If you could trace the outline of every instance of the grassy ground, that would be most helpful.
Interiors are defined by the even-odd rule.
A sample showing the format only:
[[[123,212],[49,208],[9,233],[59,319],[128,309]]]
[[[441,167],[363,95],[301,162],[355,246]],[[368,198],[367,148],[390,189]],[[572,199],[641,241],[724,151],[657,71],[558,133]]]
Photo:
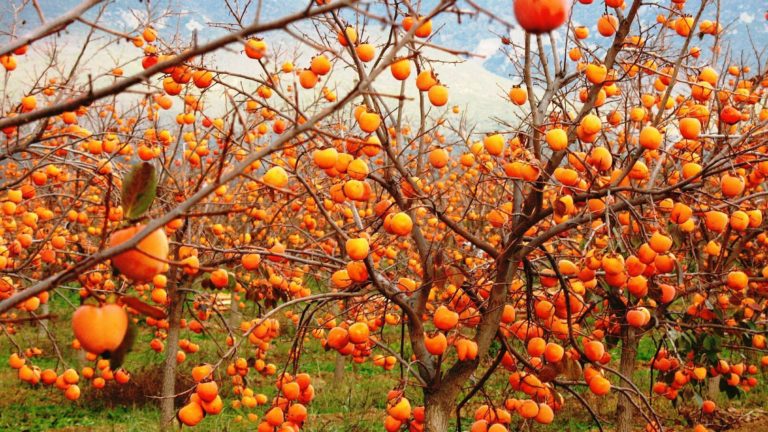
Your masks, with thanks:
[[[159,372],[164,355],[153,352],[148,346],[153,334],[144,328],[140,333],[133,352],[128,355],[125,366],[132,374],[132,382],[122,387],[111,381],[104,390],[95,390],[87,383],[80,382],[83,397],[76,403],[65,400],[58,389],[46,387],[32,387],[17,380],[14,371],[3,363],[0,370],[0,431],[156,431],[159,417],[156,400],[150,397],[159,393]],[[308,341],[302,363],[302,372],[311,373],[317,397],[309,406],[310,418],[305,431],[381,431],[386,393],[397,383],[398,371],[385,372],[370,361],[356,366],[347,360],[342,381],[334,381],[335,353],[323,352],[316,341]],[[566,397],[566,407],[557,415],[554,423],[548,427],[534,426],[533,430],[591,431],[596,429],[587,412],[571,397]],[[248,410],[237,410],[227,406],[221,415],[208,417],[194,429],[200,431],[252,431],[256,426],[247,419]],[[33,362],[41,368],[54,367],[56,362],[51,343],[38,329],[28,325],[18,327],[19,332],[14,338],[22,347],[39,346],[46,354]],[[73,337],[67,321],[54,320],[49,327],[59,343],[65,362],[78,370],[87,364],[68,344]],[[189,355],[181,368],[181,375],[177,389],[191,388],[187,378],[190,367],[206,359],[205,353],[214,353],[217,347],[205,337],[186,332],[181,337],[186,337],[201,345],[201,352]],[[606,422],[605,429],[610,430],[610,421],[615,410],[616,396],[613,391],[609,397],[597,398],[586,392],[584,398]],[[768,391],[763,385],[740,400],[730,402],[730,406],[765,408]],[[500,401],[508,377],[502,372],[498,377],[489,381],[484,389],[493,401]],[[250,375],[249,387],[272,397],[275,393],[272,378],[254,378]],[[656,398],[654,404],[660,413],[673,422],[684,423],[668,400]],[[287,343],[278,343],[268,360],[282,368],[287,357]],[[68,317],[68,302],[55,295],[51,306],[53,312]],[[641,362],[647,362],[654,353],[653,343],[643,342],[637,354]],[[6,337],[0,337],[0,354],[4,360],[15,349]],[[640,388],[647,391],[649,385],[648,372],[636,373],[635,379]],[[409,396],[415,404],[420,398],[415,388]],[[469,405],[462,413],[470,417],[476,405]],[[229,384],[222,385],[223,395],[229,395]],[[471,421],[467,418],[462,422],[466,430]],[[719,399],[719,406],[729,406],[727,401]],[[252,411],[260,416],[265,410],[258,408]],[[283,327],[290,334],[290,325],[285,323]],[[750,427],[750,432],[758,432],[759,428]],[[221,378],[219,384],[227,382],[228,378]],[[638,428],[644,424],[638,416]],[[292,335],[286,334],[282,337],[288,340]]]

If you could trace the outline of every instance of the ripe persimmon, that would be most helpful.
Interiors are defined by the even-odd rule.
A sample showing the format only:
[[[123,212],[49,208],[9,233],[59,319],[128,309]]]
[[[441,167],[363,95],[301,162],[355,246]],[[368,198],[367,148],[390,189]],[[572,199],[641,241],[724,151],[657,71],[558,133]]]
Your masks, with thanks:
[[[75,311],[72,317],[72,326],[75,336],[85,350],[92,353],[99,354],[108,351],[113,351],[119,347],[123,340],[128,328],[128,317],[123,307],[115,304],[107,304],[100,307],[89,305],[82,305]]]
[[[628,311],[626,315],[627,323],[632,326],[640,328],[645,326],[649,322],[651,317],[649,311],[645,308],[639,307],[641,308],[632,309]]]
[[[598,396],[602,396],[607,394],[610,392],[611,386],[610,381],[603,377],[598,375],[593,378],[589,381],[589,387],[592,392],[593,393]]]
[[[421,91],[427,91],[434,85],[438,84],[438,82],[433,71],[431,70],[424,70],[418,74],[416,80],[416,84],[417,88]]]
[[[728,287],[734,290],[741,290],[747,287],[749,279],[745,272],[739,271],[732,271],[727,274],[726,283]]]
[[[178,420],[183,424],[191,427],[197,425],[203,418],[205,414],[200,404],[192,401],[183,406],[178,412],[177,415]]]
[[[602,36],[607,37],[613,36],[617,31],[619,26],[619,22],[616,16],[608,14],[605,14],[598,19],[597,23],[597,27],[598,31]]]
[[[258,254],[244,254],[241,259],[241,263],[246,270],[254,270],[258,268],[261,261],[261,256]]]
[[[367,342],[369,338],[369,328],[367,324],[362,322],[358,322],[351,325],[348,330],[349,337],[349,341],[355,344],[359,344]]]
[[[329,332],[327,338],[327,342],[330,347],[338,350],[341,349],[349,343],[349,334],[347,330],[343,328],[339,327],[333,327]]]
[[[410,235],[413,225],[412,220],[409,215],[403,212],[398,213],[387,216],[391,216],[389,223],[389,227],[394,234],[401,236]]]
[[[708,230],[715,232],[723,232],[727,226],[729,221],[728,215],[724,213],[719,211],[712,210],[705,213],[705,224]]]
[[[716,403],[710,400],[704,400],[702,404],[702,412],[705,414],[712,414],[716,409]]]
[[[584,344],[584,352],[587,358],[591,361],[596,362],[600,360],[603,356],[605,352],[604,346],[601,342],[597,341],[590,341]]]
[[[534,418],[538,415],[540,407],[537,403],[532,400],[525,400],[518,406],[517,411],[520,416],[526,419]]]
[[[649,150],[655,150],[659,148],[662,142],[663,138],[661,134],[658,129],[652,126],[645,126],[641,131],[639,140],[641,145],[645,148]]]
[[[544,353],[544,357],[548,363],[556,363],[562,360],[565,352],[563,346],[553,342],[551,342],[546,344]]]
[[[321,76],[329,73],[332,66],[330,61],[325,55],[321,54],[314,57],[311,61],[310,70],[317,75]]]
[[[200,404],[206,414],[211,415],[215,415],[220,414],[224,407],[224,404],[220,396],[218,394],[213,400],[208,402],[201,400]]]
[[[736,197],[742,194],[745,188],[745,184],[744,180],[740,177],[731,175],[727,173],[721,177],[721,190],[724,196],[730,198]]]
[[[536,34],[545,33],[549,32],[561,26],[569,16],[571,6],[571,2],[564,0],[514,0],[514,10],[515,16],[519,24],[528,32]]]
[[[76,385],[69,385],[66,389],[64,394],[67,399],[73,401],[77,400],[80,398],[81,392],[80,388]]]
[[[498,156],[503,152],[504,146],[504,139],[502,135],[498,134],[486,135],[483,140],[483,144],[485,148],[488,153],[494,156]]]
[[[305,89],[309,89],[314,88],[317,83],[319,79],[316,73],[309,69],[304,69],[299,72],[299,82],[301,86]]]
[[[347,46],[356,44],[358,37],[357,32],[354,27],[348,26],[343,30],[338,33],[338,40],[341,45],[345,47]]]
[[[445,149],[437,148],[429,152],[428,159],[431,165],[435,168],[441,168],[445,167],[448,163],[450,155]]]
[[[308,414],[305,406],[299,403],[293,403],[288,409],[286,416],[287,420],[300,425],[306,420]]]
[[[272,407],[264,416],[264,420],[270,425],[274,427],[280,426],[284,421],[284,414],[282,410],[278,407]]]
[[[377,113],[367,111],[360,114],[358,121],[361,130],[368,133],[372,133],[378,129],[381,123],[381,116]]]
[[[410,74],[410,61],[407,59],[400,59],[395,61],[390,65],[390,69],[392,76],[396,79],[401,81],[406,79]]]
[[[700,121],[696,118],[691,117],[687,117],[679,120],[679,129],[681,134],[684,138],[693,140],[698,139],[701,132],[702,126]]]
[[[433,317],[433,321],[436,327],[441,330],[446,331],[453,329],[458,323],[459,319],[459,314],[451,310],[444,306],[441,306],[436,309]]]
[[[111,258],[112,265],[127,277],[139,282],[151,280],[154,276],[164,271],[169,250],[167,235],[163,229],[157,229],[141,240],[134,248],[116,255]],[[145,227],[140,224],[115,231],[109,238],[108,247],[114,247],[128,241]]]
[[[554,418],[554,412],[550,406],[545,403],[539,403],[539,409],[538,414],[533,418],[537,423],[544,424],[549,424],[553,422]]]
[[[428,352],[433,355],[442,355],[447,348],[448,343],[445,334],[441,332],[437,332],[433,337],[425,336],[425,345]]]
[[[433,106],[440,107],[446,105],[448,101],[448,89],[444,86],[438,83],[430,87],[428,91],[428,97],[430,102]]]
[[[365,43],[363,44],[359,44],[355,49],[357,55],[360,60],[365,63],[370,61],[374,59],[376,54],[375,47],[371,44]]]
[[[288,182],[288,176],[286,172],[281,166],[276,166],[271,168],[266,172],[262,178],[263,182],[268,185],[277,188],[282,188],[286,186]]]
[[[210,402],[214,400],[218,394],[218,386],[215,381],[199,382],[196,387],[196,393],[200,398],[204,402]]]
[[[368,255],[370,250],[369,244],[367,239],[364,238],[348,239],[345,245],[346,251],[350,258],[354,260],[361,260],[365,259]]]
[[[511,101],[516,105],[521,106],[525,104],[528,100],[528,95],[527,90],[519,86],[514,86],[509,92],[509,96]]]
[[[567,132],[560,128],[554,128],[547,131],[545,135],[545,139],[550,148],[555,151],[561,151],[566,149],[568,145],[568,139]]]
[[[421,38],[426,38],[431,34],[432,30],[432,24],[431,20],[427,20],[423,17],[418,17],[408,16],[403,19],[402,24],[404,31],[410,31],[414,24],[419,24],[414,33],[415,36]]]

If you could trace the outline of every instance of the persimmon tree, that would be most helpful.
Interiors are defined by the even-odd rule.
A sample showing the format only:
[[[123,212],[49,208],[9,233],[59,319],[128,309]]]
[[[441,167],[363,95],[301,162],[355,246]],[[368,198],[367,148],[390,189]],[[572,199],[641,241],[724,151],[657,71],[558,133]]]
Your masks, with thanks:
[[[25,36],[12,29],[0,50],[5,82],[0,130],[4,133],[0,323],[14,350],[8,362],[30,386],[54,385],[74,401],[85,391],[131,380],[122,366],[142,331],[163,360],[162,427],[193,426],[224,409],[241,410],[258,422],[258,431],[299,430],[307,420],[316,391],[303,368],[306,344],[316,344],[358,363],[370,361],[392,375],[383,427],[388,431],[505,430],[532,423],[550,424],[565,403],[586,411],[601,430],[606,420],[623,432],[642,425],[649,431],[665,430],[669,421],[657,411],[659,397],[691,407],[687,421],[703,431],[717,407],[708,398],[714,388],[732,398],[758,385],[758,372],[765,366],[766,248],[764,179],[768,174],[764,66],[736,63],[737,55],[721,52],[720,1],[648,3],[618,0],[516,0],[512,6],[522,30],[479,2],[442,0],[427,7],[407,2],[317,1],[273,21],[260,20],[261,5],[226,2],[232,18],[220,36],[204,41],[154,28],[155,12],[128,34],[114,29],[101,18],[106,6],[92,0],[49,22],[40,12],[41,27]],[[496,124],[486,130],[451,103],[451,88],[463,85],[440,71],[446,61],[471,54],[436,44],[433,35],[467,19],[480,20],[499,33],[516,81],[491,115]],[[41,352],[18,338],[17,327],[37,323],[54,344],[58,368],[41,370],[34,363]],[[85,29],[80,55],[62,65],[55,32],[71,25]],[[44,309],[52,294],[78,289],[81,300],[67,317],[52,317]],[[569,18],[579,7],[599,10],[595,35]],[[113,45],[121,52],[115,65],[94,71],[83,58],[107,53]],[[228,52],[249,65],[249,74],[229,70],[215,61],[214,52]],[[591,401],[616,392],[616,418],[601,418]],[[75,341],[58,341],[48,327],[53,318],[72,322]],[[75,370],[60,351],[83,348],[89,365]],[[649,366],[636,361],[640,341],[651,341],[656,350]],[[205,353],[187,337],[191,331],[214,341],[217,349]],[[26,61],[44,66],[33,79],[16,76]],[[254,393],[251,380],[274,382],[274,394]],[[289,345],[289,359],[276,363],[272,346]],[[224,386],[233,388],[234,399],[226,402],[218,392]],[[641,388],[639,369],[651,376],[651,388]],[[658,15],[655,23],[638,20],[647,10]],[[310,50],[314,56],[300,56],[286,44]],[[186,389],[176,386],[180,375],[192,378]],[[220,299],[226,292],[232,300],[227,312]]]

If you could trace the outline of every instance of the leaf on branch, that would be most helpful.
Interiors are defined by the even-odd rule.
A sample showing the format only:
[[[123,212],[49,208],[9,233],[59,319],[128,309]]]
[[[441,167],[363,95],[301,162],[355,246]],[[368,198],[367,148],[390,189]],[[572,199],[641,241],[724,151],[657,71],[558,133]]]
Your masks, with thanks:
[[[122,302],[133,309],[147,316],[157,319],[165,319],[167,314],[163,310],[153,306],[147,304],[137,298],[129,296],[122,297]]]
[[[156,195],[157,185],[158,181],[156,171],[153,165],[147,162],[143,162],[135,165],[123,180],[122,191],[122,206],[127,220],[134,220],[140,218],[150,207]]]
[[[583,377],[583,370],[579,362],[569,357],[564,357],[563,362],[564,360],[566,366],[564,374],[570,380],[577,380]]]
[[[736,398],[740,396],[740,392],[739,388],[731,385],[727,383],[727,380],[721,378],[719,381],[719,390],[724,393],[725,393],[728,398],[732,399]]]
[[[558,376],[560,372],[557,367],[552,364],[548,364],[543,366],[539,372],[539,378],[542,383],[547,383],[552,381]]]
[[[707,335],[703,340],[702,345],[705,351],[709,352],[716,353],[721,351],[721,338],[716,335]]]

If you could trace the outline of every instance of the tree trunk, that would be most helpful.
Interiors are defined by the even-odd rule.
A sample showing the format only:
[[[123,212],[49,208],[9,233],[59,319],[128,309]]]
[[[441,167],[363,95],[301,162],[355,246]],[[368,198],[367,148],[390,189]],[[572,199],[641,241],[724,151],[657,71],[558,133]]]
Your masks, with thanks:
[[[230,328],[235,329],[239,328],[242,319],[242,315],[239,308],[239,301],[235,298],[240,296],[237,292],[232,292],[230,299],[230,307],[229,324]]]
[[[345,357],[339,353],[337,353],[335,362],[334,375],[334,385],[339,386],[343,382],[343,378],[345,370]]]
[[[628,325],[624,330],[622,336],[622,345],[619,372],[630,380],[635,369],[638,342],[635,336],[635,329]],[[615,432],[631,432],[633,424],[633,413],[634,407],[628,396],[621,392],[618,400],[616,416],[617,427]]]
[[[48,325],[49,321],[46,319],[41,319],[38,325],[38,338],[44,338],[48,336],[43,326]],[[50,311],[49,304],[45,303],[46,304],[41,304],[37,312],[38,315],[43,316],[48,315]]]
[[[176,356],[179,344],[180,322],[182,315],[185,296],[185,292],[177,290],[177,267],[173,266],[169,272],[168,293],[170,300],[170,305],[168,314],[169,324],[168,336],[166,340],[165,349],[166,355],[163,368],[162,388],[161,399],[161,411],[160,430],[173,430],[173,424],[175,416],[176,374],[177,363]]]
[[[720,375],[708,378],[707,382],[708,398],[712,400],[717,400],[721,392],[719,387],[720,383],[721,376]]]
[[[450,420],[455,414],[457,398],[463,387],[475,372],[478,366],[483,360],[488,358],[488,351],[500,325],[502,312],[507,296],[507,287],[517,271],[507,255],[503,255],[497,262],[498,273],[494,279],[495,283],[488,300],[475,339],[478,345],[478,356],[475,360],[459,361],[443,374],[439,365],[434,377],[423,377],[431,384],[424,390],[425,412],[425,432],[444,432],[448,431]]]
[[[441,386],[434,390],[425,390],[425,432],[444,432],[448,431],[450,419],[454,412],[457,394],[449,389],[441,388],[446,386]]]

